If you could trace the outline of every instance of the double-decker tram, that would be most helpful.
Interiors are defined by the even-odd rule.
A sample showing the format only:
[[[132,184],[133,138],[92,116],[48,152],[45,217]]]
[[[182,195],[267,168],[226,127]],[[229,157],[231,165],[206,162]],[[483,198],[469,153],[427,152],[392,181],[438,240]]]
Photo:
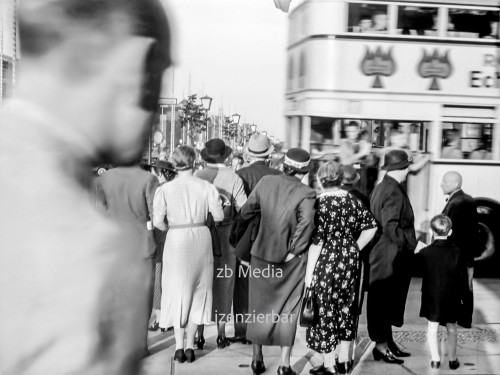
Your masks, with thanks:
[[[305,0],[289,14],[289,36],[287,52],[287,76],[286,107],[288,146],[310,149],[312,156],[320,161],[338,157],[343,161],[342,146],[354,128],[361,137],[359,144],[368,145],[368,151],[349,161],[358,168],[363,178],[365,192],[369,192],[375,182],[380,159],[387,147],[403,147],[424,163],[408,177],[407,188],[415,212],[417,231],[425,240],[430,218],[442,211],[446,201],[440,187],[442,175],[451,169],[463,175],[463,190],[475,198],[478,205],[482,243],[478,248],[476,263],[477,273],[484,276],[500,276],[500,249],[500,234],[500,79],[499,28],[500,0],[385,1],[357,0]]]

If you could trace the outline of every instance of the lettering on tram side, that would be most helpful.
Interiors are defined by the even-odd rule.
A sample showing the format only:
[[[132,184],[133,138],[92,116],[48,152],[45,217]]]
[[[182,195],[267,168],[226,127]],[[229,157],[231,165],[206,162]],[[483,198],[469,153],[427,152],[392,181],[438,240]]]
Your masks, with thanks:
[[[384,88],[380,76],[391,76],[395,73],[396,69],[396,64],[392,56],[392,47],[387,52],[383,52],[381,47],[379,45],[373,53],[367,45],[366,48],[366,52],[361,62],[361,70],[364,75],[369,76],[375,76],[375,79],[372,85],[372,88]]]
[[[448,49],[442,56],[436,48],[433,53],[427,53],[427,50],[423,49],[423,56],[419,64],[417,69],[419,74],[422,78],[432,78],[432,80],[428,90],[441,90],[439,85],[438,78],[445,79],[449,78],[452,73],[452,65],[448,57],[449,51]]]
[[[493,54],[484,54],[483,67],[488,68],[493,68],[496,70],[493,72],[487,72],[480,70],[476,70],[470,71],[469,76],[469,86],[472,88],[500,88],[500,57]]]

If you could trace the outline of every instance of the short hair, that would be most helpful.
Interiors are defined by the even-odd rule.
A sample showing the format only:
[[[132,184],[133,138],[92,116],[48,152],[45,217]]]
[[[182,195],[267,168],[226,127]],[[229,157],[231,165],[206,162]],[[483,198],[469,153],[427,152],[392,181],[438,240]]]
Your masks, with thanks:
[[[334,161],[330,161],[320,166],[317,173],[317,176],[323,188],[327,188],[338,187],[341,185],[343,178],[343,171],[340,163]]]
[[[123,33],[123,26],[126,25],[131,35],[153,38],[154,42],[147,53],[144,67],[141,96],[139,104],[143,109],[150,111],[155,110],[161,89],[163,71],[171,64],[170,57],[170,29],[164,8],[158,0],[25,0],[20,3],[19,20],[19,28],[21,51],[25,56],[41,56],[55,48],[65,39],[69,40],[87,30],[93,30],[108,35]]]
[[[452,223],[451,219],[447,216],[443,214],[440,214],[436,216],[431,220],[430,226],[433,232],[439,236],[446,236],[452,228]]]
[[[193,168],[194,163],[196,159],[196,153],[195,149],[187,145],[183,145],[178,147],[174,150],[173,157],[173,163],[177,171],[178,170],[187,170]]]

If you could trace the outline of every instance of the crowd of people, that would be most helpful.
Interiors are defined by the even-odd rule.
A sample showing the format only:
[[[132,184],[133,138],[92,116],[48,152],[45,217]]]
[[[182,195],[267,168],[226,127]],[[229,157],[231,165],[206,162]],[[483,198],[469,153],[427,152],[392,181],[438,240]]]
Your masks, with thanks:
[[[472,290],[475,209],[473,199],[461,190],[461,175],[452,171],[443,176],[442,189],[450,198],[442,214],[431,223],[436,239],[429,248],[417,243],[411,204],[402,185],[413,163],[404,149],[386,152],[382,168],[387,172],[368,200],[357,198],[355,185],[360,178],[352,166],[331,161],[321,166],[316,175],[319,192],[301,182],[315,167],[307,150],[291,147],[283,158],[281,170],[269,167],[266,162],[274,148],[263,134],[253,135],[245,148],[248,163],[234,172],[227,162],[233,151],[220,139],[210,139],[200,153],[207,167],[194,173],[197,154],[193,147],[181,146],[174,151],[172,160],[156,162],[151,173],[143,170],[138,161],[159,97],[163,72],[170,64],[169,22],[159,0],[106,1],[102,0],[25,0],[19,8],[22,67],[16,94],[2,109],[0,147],[1,204],[0,318],[0,372],[7,374],[82,374],[129,375],[140,373],[141,360],[148,355],[147,330],[174,328],[175,358],[179,363],[196,361],[195,348],[204,348],[203,325],[216,323],[218,327],[217,347],[222,350],[232,342],[253,343],[252,372],[259,375],[266,370],[262,347],[268,345],[282,348],[278,375],[295,375],[290,359],[305,285],[312,289],[318,318],[307,330],[307,346],[323,356],[321,363],[311,369],[311,374],[349,373],[353,365],[352,347],[357,333],[362,258],[369,266],[367,313],[369,336],[375,342],[374,359],[396,364],[409,355],[394,342],[391,326],[402,326],[410,275],[409,268],[415,251],[426,262],[421,315],[429,319],[429,342],[432,368],[441,366],[435,331],[438,324],[445,324],[456,350],[456,323],[470,327]],[[97,161],[120,166],[93,179],[90,166]],[[235,316],[235,337],[226,337],[226,323]],[[450,345],[450,369],[460,366],[454,350]],[[449,273],[437,275],[438,263],[449,268]],[[359,254],[362,249],[372,250],[368,257]]]
[[[264,345],[281,346],[280,374],[294,374],[290,361],[304,288],[311,288],[318,316],[313,326],[307,328],[306,345],[318,354],[313,360],[312,374],[350,373],[353,367],[353,345],[357,335],[359,315],[365,292],[368,291],[367,312],[369,336],[374,341],[373,358],[393,364],[402,364],[409,353],[400,348],[392,337],[392,326],[403,326],[406,300],[416,254],[423,264],[424,274],[421,315],[429,320],[428,336],[433,368],[440,366],[436,335],[439,324],[446,325],[449,335],[450,369],[460,366],[456,354],[456,322],[465,327],[471,326],[473,249],[476,239],[468,226],[477,219],[472,199],[461,191],[461,176],[453,171],[443,177],[443,193],[462,199],[458,206],[449,206],[430,223],[435,240],[428,248],[416,239],[413,211],[403,184],[414,163],[406,149],[387,149],[381,169],[385,173],[369,198],[357,189],[361,177],[353,165],[332,161],[323,163],[316,172],[317,192],[301,181],[315,168],[309,153],[301,148],[292,148],[285,154],[282,170],[268,166],[274,148],[265,135],[255,134],[244,148],[247,162],[235,172],[233,168],[233,150],[220,139],[210,139],[200,153],[188,146],[180,146],[174,151],[172,162],[158,161],[150,166],[151,174],[136,167],[118,167],[97,178],[97,192],[113,199],[97,198],[112,216],[121,217],[113,209],[112,201],[122,192],[126,192],[119,205],[123,210],[124,202],[139,201],[145,215],[150,217],[157,233],[148,223],[145,228],[156,235],[154,302],[150,300],[153,319],[149,329],[153,331],[173,327],[176,345],[174,359],[180,363],[195,361],[195,348],[203,350],[205,324],[217,324],[217,348],[222,349],[235,342],[253,344],[252,371],[258,375],[266,370],[262,349]],[[216,222],[217,252],[214,247],[207,222],[209,212]],[[121,178],[128,169],[131,179],[144,187],[139,189]],[[196,160],[200,155],[206,167],[193,173]],[[226,337],[227,321],[234,323],[234,337]],[[448,239],[454,225],[460,238]]]

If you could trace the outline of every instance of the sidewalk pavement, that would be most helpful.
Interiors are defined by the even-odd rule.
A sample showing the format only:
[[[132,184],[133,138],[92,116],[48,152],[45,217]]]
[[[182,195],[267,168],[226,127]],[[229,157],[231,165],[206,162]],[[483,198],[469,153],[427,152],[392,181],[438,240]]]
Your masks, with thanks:
[[[365,316],[361,316],[358,339],[355,354],[355,366],[352,375],[448,375],[453,374],[500,375],[500,280],[475,280],[474,288],[475,294],[475,309],[472,329],[459,329],[458,344],[458,354],[461,365],[457,370],[449,370],[446,354],[445,330],[441,326],[439,336],[441,340],[442,366],[439,370],[431,370],[430,359],[426,341],[426,320],[418,317],[420,306],[420,279],[413,279],[406,306],[405,326],[394,330],[395,340],[406,350],[413,354],[401,365],[392,365],[374,361],[371,353],[373,346],[367,335]],[[173,331],[151,333],[148,341],[151,354],[144,362],[144,374],[149,375],[181,375],[185,374],[220,375],[252,374],[251,365],[252,345],[233,344],[223,349],[217,349],[215,342],[217,334],[215,325],[205,327],[206,344],[202,351],[195,349],[196,362],[180,364],[171,360],[175,351]],[[291,360],[292,366],[298,375],[308,374],[311,367],[310,360],[313,354],[306,346],[304,328],[299,327]],[[280,351],[278,347],[264,347],[264,360],[267,370],[264,374],[275,374],[279,365]],[[228,336],[232,336],[233,328],[229,323],[226,329]]]

